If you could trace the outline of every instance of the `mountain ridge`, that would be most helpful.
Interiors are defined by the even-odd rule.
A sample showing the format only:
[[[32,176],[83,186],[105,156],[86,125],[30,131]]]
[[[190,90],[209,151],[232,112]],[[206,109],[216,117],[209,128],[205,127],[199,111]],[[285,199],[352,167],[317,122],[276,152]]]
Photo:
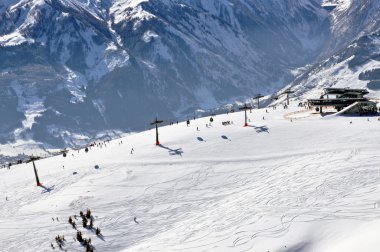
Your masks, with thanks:
[[[0,64],[0,84],[3,88],[1,95],[7,97],[2,103],[4,109],[0,109],[0,116],[10,123],[2,129],[1,143],[12,141],[20,137],[61,147],[75,143],[75,135],[81,134],[89,139],[100,132],[140,130],[146,128],[150,120],[158,114],[167,120],[184,119],[194,114],[197,109],[206,110],[239,100],[244,100],[258,93],[268,94],[273,93],[294,79],[293,70],[318,61],[323,50],[327,55],[333,52],[324,49],[327,43],[333,43],[331,25],[333,13],[326,11],[319,0],[299,0],[291,2],[254,0],[234,0],[212,1],[195,0],[137,1],[105,0],[100,1],[40,0],[27,0],[17,1],[9,0],[0,5],[0,55],[4,60]]]

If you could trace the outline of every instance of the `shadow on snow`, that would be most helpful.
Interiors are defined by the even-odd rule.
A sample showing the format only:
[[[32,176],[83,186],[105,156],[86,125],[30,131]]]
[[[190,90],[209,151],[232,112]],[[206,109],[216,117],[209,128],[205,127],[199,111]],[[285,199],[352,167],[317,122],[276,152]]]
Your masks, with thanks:
[[[201,142],[207,142],[201,137],[197,137],[197,140]]]
[[[182,154],[185,152],[181,149],[183,148],[173,149],[172,149],[168,147],[161,144],[158,146],[164,149],[168,150],[169,154],[172,155],[178,155],[182,157]]]
[[[222,134],[221,138],[226,140],[231,141],[227,136],[223,135]]]
[[[269,134],[269,129],[266,125],[262,126],[258,126],[250,125],[248,126],[254,128],[257,133],[261,133],[265,132]]]
[[[49,187],[48,187],[41,185],[40,187],[44,189],[41,193],[49,193],[53,190],[54,190],[55,185],[54,187],[54,185]]]

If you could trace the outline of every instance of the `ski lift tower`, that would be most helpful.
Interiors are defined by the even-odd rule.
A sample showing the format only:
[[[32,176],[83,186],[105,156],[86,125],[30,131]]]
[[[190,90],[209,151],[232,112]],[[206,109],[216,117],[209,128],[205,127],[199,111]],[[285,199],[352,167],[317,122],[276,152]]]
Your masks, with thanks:
[[[257,100],[257,108],[260,109],[260,99],[264,97],[263,95],[259,94],[257,95],[253,98]]]
[[[160,145],[159,138],[158,129],[158,125],[164,122],[162,120],[158,120],[156,116],[156,118],[155,121],[151,123],[151,125],[155,125],[156,131],[156,145]]]
[[[29,160],[25,162],[27,163],[32,162],[34,170],[36,182],[37,186],[42,186],[42,184],[40,183],[36,167],[35,162],[36,161],[40,159],[40,157],[35,156],[31,156]]]
[[[290,89],[292,88],[289,88],[285,90],[282,94],[285,94],[286,95],[287,105],[291,104],[289,102],[289,98],[290,94],[294,93],[295,92]]]
[[[244,104],[244,106],[240,107],[239,110],[244,111],[245,111],[245,122],[244,127],[247,127],[248,126],[247,117],[247,110],[251,110],[252,108],[253,107],[246,105],[248,104]]]

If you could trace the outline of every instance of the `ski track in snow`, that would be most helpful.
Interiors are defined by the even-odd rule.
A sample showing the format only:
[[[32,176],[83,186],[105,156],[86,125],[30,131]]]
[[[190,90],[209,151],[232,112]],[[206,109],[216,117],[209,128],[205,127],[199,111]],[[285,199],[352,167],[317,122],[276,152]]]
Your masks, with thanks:
[[[65,235],[67,241],[65,247],[69,251],[85,251],[83,247],[73,240],[75,232],[67,222],[69,216],[90,207],[95,217],[94,224],[102,229],[104,240],[98,239],[93,232],[82,228],[78,218],[77,225],[86,237],[91,237],[96,251],[287,251],[284,246],[295,246],[301,242],[311,243],[320,251],[326,251],[322,241],[330,239],[328,234],[321,235],[315,240],[306,235],[320,225],[333,222],[332,230],[344,233],[346,226],[337,224],[343,221],[353,229],[356,222],[365,223],[379,219],[380,212],[376,205],[380,196],[380,130],[380,122],[375,118],[331,118],[327,120],[316,118],[288,121],[281,116],[291,111],[279,108],[267,114],[264,108],[249,115],[252,127],[242,128],[243,113],[218,115],[210,128],[204,127],[209,118],[192,120],[189,128],[184,123],[159,129],[163,148],[153,146],[154,134],[153,130],[125,137],[120,146],[117,139],[109,143],[107,147],[90,149],[89,153],[71,151],[66,158],[60,156],[42,160],[36,162],[41,181],[51,192],[35,186],[33,170],[30,163],[0,170],[0,187],[2,206],[0,210],[0,251],[51,251],[50,244],[56,235]],[[234,120],[234,125],[224,127],[220,124],[226,120]],[[60,221],[52,221],[52,217],[58,217]],[[131,156],[130,151],[133,146],[135,153]],[[132,221],[136,216],[139,224]],[[230,142],[220,137],[227,136]],[[93,169],[97,163],[101,168]]]

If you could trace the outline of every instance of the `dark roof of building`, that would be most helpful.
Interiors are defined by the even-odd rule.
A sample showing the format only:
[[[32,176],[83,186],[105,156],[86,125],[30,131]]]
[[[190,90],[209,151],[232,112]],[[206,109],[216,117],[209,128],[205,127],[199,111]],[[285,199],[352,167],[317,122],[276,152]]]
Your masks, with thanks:
[[[363,94],[361,95],[369,94],[369,91],[365,89],[358,89],[340,88],[324,88],[325,94],[354,94]]]
[[[345,107],[350,105],[356,102],[365,102],[369,101],[365,98],[337,98],[333,99],[308,99],[309,104],[312,106],[324,106],[341,107]]]

